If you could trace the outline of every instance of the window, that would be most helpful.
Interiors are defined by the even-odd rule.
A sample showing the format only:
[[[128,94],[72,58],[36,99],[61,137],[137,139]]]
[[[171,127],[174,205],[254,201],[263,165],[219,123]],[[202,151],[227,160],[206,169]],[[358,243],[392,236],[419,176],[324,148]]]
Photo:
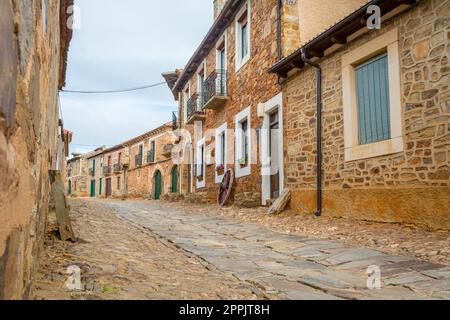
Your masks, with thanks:
[[[121,177],[117,177],[117,190],[120,190],[121,188]]]
[[[404,151],[401,109],[401,100],[398,29],[394,29],[351,51],[342,57],[342,70],[344,117],[345,155],[345,161],[353,161],[397,153]]]
[[[251,18],[250,11],[250,1],[247,1],[246,3],[238,14],[236,20],[236,27],[235,25],[236,33],[236,72],[239,71],[242,66],[249,60],[250,56],[250,42],[251,26],[250,22]]]
[[[122,153],[119,153],[118,156],[118,164],[120,165],[122,162]]]
[[[199,106],[202,107],[203,107],[204,102],[203,95],[204,90],[205,74],[205,63],[203,63],[203,66],[201,70],[199,71],[197,76],[198,76],[197,90],[199,94]]]
[[[251,173],[251,152],[250,115],[250,106],[236,116],[235,121],[235,126],[236,130],[235,137],[236,141],[235,142],[235,155],[236,177],[240,177],[248,175]]]
[[[148,162],[151,163],[155,162],[156,147],[156,143],[155,141],[151,141],[150,144],[150,149],[148,157]]]
[[[222,126],[216,129],[215,138],[216,144],[215,142],[215,146],[216,152],[215,150],[216,168],[215,178],[216,183],[221,183],[223,179],[225,173],[227,169],[227,123],[224,123]]]
[[[196,163],[195,167],[197,180],[197,188],[204,188],[206,185],[206,179],[205,172],[206,168],[205,159],[205,139],[203,139],[197,142],[197,152]]]
[[[359,143],[362,145],[390,139],[389,92],[388,66],[387,52],[360,65],[355,68],[356,76],[356,86],[358,105],[358,113]]]
[[[184,119],[184,123],[186,123],[188,115],[187,108],[187,103],[190,97],[190,91],[189,84],[183,92],[183,99]]]

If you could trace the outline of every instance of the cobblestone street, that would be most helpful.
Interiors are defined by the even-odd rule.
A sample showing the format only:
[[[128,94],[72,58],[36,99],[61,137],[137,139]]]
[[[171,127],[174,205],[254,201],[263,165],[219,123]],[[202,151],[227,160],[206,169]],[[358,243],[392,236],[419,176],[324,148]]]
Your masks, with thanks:
[[[262,224],[241,221],[234,217],[192,212],[180,204],[174,205],[168,203],[141,200],[115,201],[87,200],[71,200],[75,231],[81,240],[74,244],[61,242],[49,235],[35,294],[37,299],[378,299],[450,299],[450,268],[446,265],[383,252],[362,246],[350,245],[338,240],[327,240],[300,233],[288,233],[268,227]],[[84,291],[72,292],[65,289],[66,269],[70,265],[81,266]],[[381,271],[382,289],[370,291],[367,286],[367,267],[376,265]]]

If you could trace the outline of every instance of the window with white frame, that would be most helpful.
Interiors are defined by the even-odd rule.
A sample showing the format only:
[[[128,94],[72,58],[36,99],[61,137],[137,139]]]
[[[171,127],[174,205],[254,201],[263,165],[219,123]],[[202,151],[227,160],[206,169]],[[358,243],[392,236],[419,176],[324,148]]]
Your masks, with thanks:
[[[236,17],[235,25],[236,33],[236,44],[235,46],[236,50],[235,55],[236,59],[236,72],[249,60],[250,56],[250,50],[251,28],[250,1],[248,0],[241,9]]]
[[[206,171],[205,150],[205,139],[203,139],[197,142],[196,163],[195,167],[196,171],[195,174],[197,181],[196,186],[197,184],[197,188],[204,188],[206,185]]]
[[[248,108],[239,113],[235,118],[235,156],[236,176],[240,177],[248,175],[251,173],[251,154],[250,115],[250,106]]]
[[[351,161],[376,157],[404,151],[401,115],[400,75],[398,30],[394,29],[345,54],[342,59],[343,85],[344,120],[345,148],[345,161]]]
[[[198,105],[199,107],[203,107],[204,101],[204,94],[203,96],[204,90],[204,84],[206,76],[206,63],[204,62],[201,67],[197,74],[197,91],[199,95]]]
[[[188,119],[187,120],[188,115],[187,104],[190,97],[190,89],[189,84],[188,84],[183,92],[183,110],[184,120],[183,118],[184,123],[186,123]]]
[[[216,129],[215,140],[215,150],[216,173],[215,175],[216,179],[216,183],[221,183],[227,169],[227,123],[224,123],[222,126]]]

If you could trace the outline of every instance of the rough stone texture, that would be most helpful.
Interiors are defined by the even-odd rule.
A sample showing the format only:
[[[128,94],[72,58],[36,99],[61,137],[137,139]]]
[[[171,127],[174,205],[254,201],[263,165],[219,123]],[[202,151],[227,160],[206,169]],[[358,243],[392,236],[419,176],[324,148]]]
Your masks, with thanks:
[[[82,266],[83,285],[89,285],[83,292],[66,292],[74,298],[86,296],[93,299],[112,298],[156,298],[167,299],[171,292],[177,298],[182,291],[187,299],[197,298],[197,292],[205,293],[206,297],[211,297],[211,285],[216,286],[220,293],[225,284],[229,294],[234,295],[241,288],[246,288],[257,294],[258,298],[277,299],[395,299],[444,299],[448,293],[450,281],[445,273],[440,272],[446,266],[428,263],[405,256],[391,256],[381,252],[356,246],[348,246],[341,242],[314,238],[303,234],[279,232],[268,227],[219,215],[215,212],[201,212],[196,205],[192,210],[183,203],[169,203],[154,201],[130,200],[124,201],[76,200],[71,204],[85,216],[95,216],[95,228],[89,233],[84,224],[80,227],[90,243],[86,246],[77,244],[71,247],[73,254],[57,258],[57,264],[50,267],[57,276],[54,282],[42,282],[44,288],[37,295],[55,299],[52,295],[63,280],[58,274],[68,263]],[[379,260],[374,263],[381,269],[382,289],[370,290],[367,286],[367,268],[375,257]],[[185,255],[203,263],[212,272],[186,267]],[[409,276],[388,275],[389,267],[402,267]],[[296,252],[300,248],[318,252],[322,255],[303,257]],[[111,236],[98,236],[98,229],[102,230],[106,225],[112,226]],[[339,267],[349,261],[367,262],[344,269]],[[419,268],[433,272],[439,279],[419,274]],[[168,277],[178,284],[160,286]],[[160,256],[159,243],[170,243]],[[59,253],[49,249],[51,256],[60,257]],[[145,243],[138,251],[128,249]],[[135,274],[130,274],[129,269],[138,270]],[[116,277],[112,277],[109,270],[114,270]],[[116,289],[105,292],[104,287]],[[217,276],[216,271],[222,273],[222,278]],[[91,243],[103,243],[93,247]],[[196,278],[200,273],[202,280]],[[119,221],[115,215],[123,219]]]
[[[193,190],[189,188],[190,182],[188,177],[190,169],[190,164],[181,165],[182,193],[197,192],[208,192],[207,198],[216,200],[219,187],[215,182],[215,169],[213,153],[215,146],[214,138],[215,130],[226,122],[228,130],[235,129],[234,119],[237,114],[248,107],[251,108],[251,129],[262,128],[262,118],[257,117],[257,105],[266,102],[280,92],[277,76],[266,73],[266,70],[277,61],[277,0],[264,0],[260,1],[251,1],[251,31],[250,59],[237,73],[235,67],[235,49],[236,41],[234,19],[230,24],[225,32],[227,39],[227,71],[228,93],[229,99],[223,107],[217,110],[206,110],[206,120],[202,126],[203,134],[199,137],[195,137],[193,125],[183,125],[183,129],[188,130],[192,138],[192,151],[196,153],[197,140],[207,136],[206,143],[207,150],[211,150],[213,164],[206,166],[206,187],[196,190],[196,179],[192,182]],[[259,159],[259,149],[256,136],[253,131],[252,136],[251,175],[235,179],[234,194],[238,195],[244,192],[259,194],[259,204],[261,204],[261,167]],[[297,5],[284,6],[282,17],[282,54],[287,55],[297,47],[299,42],[298,18]],[[234,134],[228,135],[228,160],[227,169],[234,169],[235,165]],[[216,68],[216,49],[209,52],[206,58],[206,79]],[[199,91],[197,87],[197,75],[195,74],[189,81],[191,95]],[[189,159],[189,152],[188,142],[183,141],[183,149],[186,159]],[[184,123],[183,99],[180,99],[180,107],[181,123]],[[221,42],[224,37],[220,37],[217,44]]]
[[[46,10],[45,33],[43,24],[42,1],[32,0],[3,0],[0,6],[0,72],[0,242],[0,299],[19,299],[28,297],[34,278],[43,237],[48,207],[49,181],[48,172],[56,162],[56,149],[58,118],[57,96],[59,83],[64,76],[60,71],[65,61],[61,61],[61,42],[68,44],[70,39],[61,39],[60,26],[60,2],[55,0],[45,0]]]
[[[111,180],[111,197],[116,198],[122,198],[127,196],[127,184],[126,179],[127,175],[127,171],[130,165],[129,148],[122,146],[117,146],[106,150],[101,154],[103,166],[101,169],[99,178],[102,177],[102,194],[96,196],[101,198],[106,197],[106,186],[109,180]],[[115,168],[119,163],[119,157],[121,163],[120,170],[116,170]],[[105,171],[105,167],[108,167],[109,166],[109,173]]]
[[[381,30],[369,33],[350,43],[335,53],[325,57],[321,63],[323,70],[323,137],[324,211],[326,215],[353,217],[369,220],[392,222],[408,222],[439,229],[450,229],[450,167],[449,163],[450,147],[449,125],[450,97],[449,38],[444,36],[450,31],[448,16],[449,1],[430,1],[423,1],[416,7],[385,24]],[[405,152],[360,161],[344,162],[344,124],[343,119],[341,58],[343,54],[394,28],[399,28],[402,106]],[[285,173],[287,185],[293,192],[291,206],[298,211],[311,212],[315,211],[316,155],[316,113],[315,70],[308,67],[289,79],[284,88],[285,98]]]
[[[130,165],[128,175],[128,197],[138,197],[153,198],[155,191],[155,175],[159,170],[162,175],[162,195],[172,193],[171,172],[175,165],[172,159],[172,152],[165,154],[163,149],[167,145],[173,145],[175,141],[175,136],[169,123],[152,133],[135,139],[131,143],[127,143],[130,156]],[[150,149],[150,141],[155,141],[156,145],[155,162],[148,162],[147,153]],[[143,161],[141,166],[136,166],[135,158],[139,151],[139,145],[143,145]]]

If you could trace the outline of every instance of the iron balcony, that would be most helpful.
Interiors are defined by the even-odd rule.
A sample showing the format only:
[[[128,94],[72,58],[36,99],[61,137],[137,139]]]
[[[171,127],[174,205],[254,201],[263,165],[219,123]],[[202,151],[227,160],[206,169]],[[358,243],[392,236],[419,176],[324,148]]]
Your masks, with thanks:
[[[135,156],[135,166],[142,166],[143,162],[143,155],[141,154],[139,154]]]
[[[204,99],[202,94],[197,94],[196,92],[187,102],[187,122],[188,124],[192,124],[196,121],[204,121],[206,116],[203,107],[203,103]]]
[[[111,166],[104,166],[103,169],[103,174],[106,175],[110,175],[112,171],[112,170]]]
[[[205,102],[204,109],[216,110],[221,108],[225,105],[228,100],[227,89],[227,74],[225,70],[214,70],[204,83],[202,93],[203,91],[203,98]]]

